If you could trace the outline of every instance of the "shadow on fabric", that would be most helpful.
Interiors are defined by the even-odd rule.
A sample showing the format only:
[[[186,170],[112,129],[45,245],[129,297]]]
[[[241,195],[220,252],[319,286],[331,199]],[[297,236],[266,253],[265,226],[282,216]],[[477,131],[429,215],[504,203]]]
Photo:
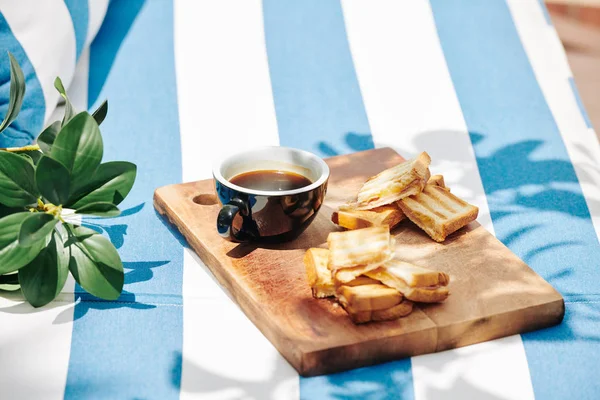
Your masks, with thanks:
[[[88,108],[91,108],[96,102],[109,74],[121,46],[141,10],[145,3],[145,0],[111,0],[109,5],[105,19],[95,39],[91,44],[90,57],[88,99]]]
[[[108,225],[97,222],[104,219],[100,218],[86,217],[82,225],[86,227],[94,230],[100,233],[106,232],[114,246],[118,249],[123,246],[128,226],[127,224],[120,224]],[[125,217],[139,213],[145,207],[145,202],[138,205],[122,211],[119,217]]]
[[[394,146],[384,143],[375,143],[375,147],[392,147],[405,158],[410,158],[425,150],[432,156],[432,174],[443,173],[450,188],[466,200],[475,204],[482,201],[480,195],[482,181],[497,237],[558,290],[565,297],[566,309],[564,321],[560,325],[522,335],[527,341],[546,342],[543,346],[567,346],[571,343],[584,341],[600,343],[600,334],[593,329],[600,319],[597,290],[590,283],[580,287],[596,263],[594,256],[598,245],[591,221],[589,206],[600,207],[600,199],[583,196],[580,185],[600,185],[600,171],[589,151],[581,146],[576,151],[587,161],[577,176],[569,160],[538,157],[539,151],[546,144],[538,140],[525,140],[498,148],[490,148],[485,133],[469,132],[470,144],[477,149],[476,164],[473,163],[473,147],[461,145],[465,138],[465,131],[437,130],[420,133],[412,140],[403,142],[400,132]],[[396,379],[411,379],[409,359],[322,377],[300,379],[302,397],[320,396],[327,399],[384,398],[386,391],[397,397],[397,388],[409,386],[398,383]],[[473,398],[493,396],[460,377],[449,384]],[[344,141],[353,151],[362,151],[371,135],[348,132]],[[324,140],[317,145],[321,155],[327,157],[345,153]],[[446,390],[432,386],[427,388],[427,398],[442,398]]]
[[[186,385],[181,386],[181,393],[192,393],[196,395],[203,395],[209,397],[218,393],[222,394],[225,392],[229,393],[228,398],[266,399],[291,398],[290,392],[295,385],[295,377],[290,377],[288,372],[289,367],[286,361],[281,357],[277,357],[273,369],[273,374],[266,380],[259,380],[255,381],[241,380],[219,375],[204,368],[183,357],[179,351],[173,354],[171,377],[173,386],[179,388],[182,368],[187,375],[194,376],[194,380],[186,380]],[[232,357],[231,362],[235,362],[235,354],[224,354],[225,357]]]

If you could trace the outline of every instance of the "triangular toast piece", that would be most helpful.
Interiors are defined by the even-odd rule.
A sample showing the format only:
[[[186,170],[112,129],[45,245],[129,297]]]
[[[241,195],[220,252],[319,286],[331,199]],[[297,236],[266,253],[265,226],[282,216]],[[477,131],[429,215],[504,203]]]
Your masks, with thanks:
[[[350,287],[368,285],[377,284],[381,284],[381,282],[363,275],[362,275],[350,281],[343,283],[339,281],[334,278],[334,285],[337,287],[344,285],[342,286],[348,286]]]
[[[394,260],[388,269],[388,263],[374,270],[366,272],[366,275],[381,282],[385,285],[398,291],[411,301],[429,303],[442,302],[449,296],[449,290],[447,286],[449,279],[448,275],[442,272],[432,271],[423,272],[424,269],[407,263],[397,262]],[[415,286],[422,283],[430,285]]]
[[[373,271],[373,276],[377,273],[385,273],[390,279],[403,281],[400,283],[411,288],[417,287],[447,286],[450,280],[449,275],[443,272],[425,268],[397,259],[392,259],[378,268],[378,272]]]
[[[379,284],[356,286],[342,286],[337,289],[336,296],[341,304],[348,310],[355,312],[380,310],[387,309],[396,305],[402,301],[403,297],[398,291],[385,285]]]
[[[307,275],[308,280],[312,290],[313,297],[318,298],[323,298],[333,296],[336,294],[331,272],[327,267],[329,252],[329,250],[321,248],[311,248],[306,251],[303,259]]]
[[[478,212],[478,208],[468,203],[451,193],[447,189],[434,185],[427,185],[421,193],[402,199],[397,203],[402,210],[410,220],[422,229],[434,240],[438,242],[443,242],[447,236],[476,219]]]
[[[340,209],[332,214],[332,222],[340,226],[350,230],[359,229],[376,226],[387,226],[390,230],[405,218],[404,214],[400,209],[396,203],[388,205],[382,206],[370,210]]]
[[[422,152],[419,156],[415,158],[383,171],[367,180],[358,192],[357,199],[356,208],[360,210],[366,210],[389,204],[409,196],[419,193],[423,188],[430,177],[429,166],[431,161],[430,157],[426,152]]]
[[[351,310],[346,309],[352,321],[356,324],[365,323],[375,321],[385,321],[394,320],[409,315],[413,309],[413,302],[404,299],[402,302],[390,308],[384,310],[366,311],[355,312]]]
[[[333,232],[329,234],[327,241],[329,249],[329,256],[328,267],[333,273],[337,279],[344,283],[354,279],[368,271],[376,268],[393,257],[393,242],[388,227],[372,227],[368,228],[341,232]]]
[[[427,184],[429,184],[437,186],[450,190],[445,184],[445,183],[444,179],[442,175],[436,174],[438,175],[432,175],[427,182]]]

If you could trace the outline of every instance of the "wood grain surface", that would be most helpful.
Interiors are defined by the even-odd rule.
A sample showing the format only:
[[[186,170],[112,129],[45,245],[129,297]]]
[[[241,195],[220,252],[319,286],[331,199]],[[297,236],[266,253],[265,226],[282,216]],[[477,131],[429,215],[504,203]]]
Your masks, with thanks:
[[[301,375],[310,376],[336,372],[411,356],[444,350],[546,327],[559,323],[564,316],[564,303],[561,295],[501,243],[476,222],[454,233],[443,243],[436,243],[409,221],[404,221],[392,232],[396,237],[396,256],[421,266],[444,271],[451,275],[450,296],[445,303],[419,306],[407,317],[394,321],[354,325],[340,306],[333,300],[312,298],[302,261],[305,248],[324,247],[328,233],[339,229],[330,220],[333,209],[354,195],[362,183],[371,176],[402,161],[401,157],[391,149],[384,148],[326,159],[332,171],[325,203],[310,227],[297,240],[279,245],[235,244],[222,239],[216,232],[216,217],[220,207],[215,196],[212,180],[166,186],[155,190],[154,207],[175,225],[222,285],[252,321]]]

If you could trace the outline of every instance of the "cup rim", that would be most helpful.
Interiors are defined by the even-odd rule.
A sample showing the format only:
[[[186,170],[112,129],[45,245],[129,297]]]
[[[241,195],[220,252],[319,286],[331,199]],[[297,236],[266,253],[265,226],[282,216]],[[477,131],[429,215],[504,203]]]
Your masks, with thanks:
[[[213,177],[222,184],[233,190],[248,194],[262,196],[282,196],[299,194],[311,191],[323,185],[328,179],[330,175],[330,170],[328,165],[323,159],[312,153],[304,150],[281,146],[262,146],[239,152],[227,154],[216,159],[213,163]],[[292,190],[278,191],[272,191],[256,190],[236,185],[223,177],[220,170],[224,161],[230,158],[252,152],[263,150],[274,149],[284,149],[301,154],[316,161],[322,167],[322,172],[318,179],[313,183],[304,187]]]

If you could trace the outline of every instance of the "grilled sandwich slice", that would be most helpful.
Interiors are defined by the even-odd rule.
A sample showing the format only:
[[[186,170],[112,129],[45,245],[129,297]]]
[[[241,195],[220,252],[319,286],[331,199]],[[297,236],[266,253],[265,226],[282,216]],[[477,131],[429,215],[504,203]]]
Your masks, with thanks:
[[[416,287],[447,286],[450,281],[449,275],[443,272],[425,268],[397,259],[392,259],[381,266],[377,271],[380,271],[390,278],[386,280],[400,281],[402,284],[412,288]]]
[[[407,161],[389,169],[383,171],[367,180],[359,191],[357,197],[357,209],[366,210],[389,204],[409,196],[421,192],[426,183],[430,177],[429,166],[431,160],[429,155],[425,151],[417,157]]]
[[[448,190],[450,189],[446,187],[445,182],[443,176],[438,174],[439,175],[432,175],[427,182],[427,184],[435,185],[446,189]]]
[[[337,289],[341,286],[346,286],[350,287],[361,286],[366,285],[381,284],[381,282],[363,275],[362,275],[348,282],[341,282],[334,277],[333,282],[334,280],[334,285]]]
[[[395,203],[383,206],[382,206],[369,210],[358,210],[349,208],[345,209],[340,209],[332,214],[332,222],[340,226],[350,230],[359,229],[375,226],[386,226],[391,229],[404,219],[405,215]]]
[[[327,241],[329,249],[329,254],[328,267],[339,281],[343,283],[348,282],[354,279],[368,271],[376,268],[384,262],[390,260],[393,256],[393,242],[388,227],[372,227],[363,229],[340,232],[333,232],[329,234]]]
[[[449,296],[449,290],[447,286],[450,280],[449,276],[445,272],[434,271],[405,262],[398,260],[391,260],[380,267],[366,273],[367,276],[377,280],[389,287],[399,291],[407,299],[417,302],[431,303],[444,301]]]
[[[365,275],[366,273],[379,267],[381,264],[377,263],[373,264],[362,265],[354,267],[342,268],[331,272],[334,280],[334,284],[338,286],[342,285],[346,285],[360,278],[361,275]],[[358,284],[353,286],[359,286]]]
[[[351,309],[345,309],[353,322],[359,324],[374,321],[385,321],[394,320],[409,315],[413,309],[413,302],[404,299],[402,302],[390,308],[382,310],[366,311],[355,311]]]
[[[333,296],[336,294],[331,272],[327,267],[329,252],[329,250],[321,248],[311,248],[306,251],[303,259],[309,283],[312,290],[313,297],[318,298],[323,298]]]
[[[447,236],[476,219],[478,212],[478,208],[468,203],[451,193],[447,189],[434,185],[427,185],[421,193],[401,200],[397,203],[409,219],[422,229],[434,240],[438,242],[443,242]]]
[[[380,284],[369,284],[371,285],[352,286],[342,286],[337,289],[336,296],[345,309],[355,312],[381,310],[388,309],[402,302],[403,296],[396,290],[390,287]]]

